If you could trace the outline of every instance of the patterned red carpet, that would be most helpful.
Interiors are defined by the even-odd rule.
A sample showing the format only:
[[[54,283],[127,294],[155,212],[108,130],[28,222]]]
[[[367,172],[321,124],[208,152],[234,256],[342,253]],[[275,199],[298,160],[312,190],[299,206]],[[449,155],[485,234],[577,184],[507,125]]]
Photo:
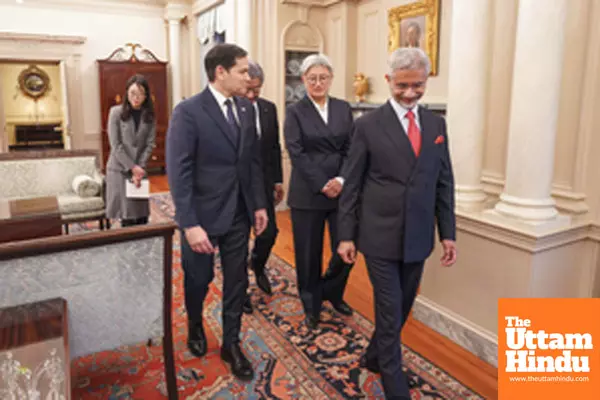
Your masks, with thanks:
[[[247,384],[234,378],[219,357],[219,349],[221,338],[221,297],[222,275],[218,272],[205,303],[205,324],[209,345],[208,355],[201,359],[195,358],[188,351],[186,345],[187,330],[182,285],[183,274],[180,265],[179,237],[174,242],[174,319],[175,359],[178,375],[179,398],[195,400],[206,399],[370,399],[383,398],[379,376],[358,367],[358,360],[368,343],[373,327],[369,321],[356,313],[350,318],[340,316],[326,304],[319,331],[311,332],[304,328],[302,307],[297,294],[294,268],[273,255],[269,261],[268,272],[275,294],[268,298],[257,290],[252,275],[250,284],[255,310],[251,316],[243,315],[243,347],[255,370],[255,379]],[[80,358],[72,363],[72,379],[74,387],[73,399],[141,399],[146,400],[166,398],[160,341],[156,341],[156,345],[150,346],[144,343]],[[413,399],[483,399],[443,371],[408,348],[403,348],[404,364],[408,372]],[[173,216],[173,208],[168,193],[152,196],[152,221],[159,221]]]

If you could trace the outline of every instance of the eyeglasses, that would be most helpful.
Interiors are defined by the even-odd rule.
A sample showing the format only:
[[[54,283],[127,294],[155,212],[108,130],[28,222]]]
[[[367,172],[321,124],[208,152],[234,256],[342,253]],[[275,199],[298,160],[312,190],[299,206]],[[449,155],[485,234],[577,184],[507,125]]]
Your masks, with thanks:
[[[317,75],[314,75],[306,77],[306,80],[309,84],[314,85],[318,83],[324,83],[328,82],[331,78],[331,75],[323,75],[315,76]]]
[[[137,98],[142,99],[146,97],[146,93],[144,92],[134,91],[130,91],[128,95]]]
[[[409,88],[416,90],[423,88],[425,84],[425,82],[416,82],[414,83],[397,83],[396,82],[395,87],[402,90],[406,90]]]
[[[261,87],[257,87],[253,88],[248,88],[247,92],[248,94],[253,93],[251,94],[258,95],[260,93],[261,89]]]

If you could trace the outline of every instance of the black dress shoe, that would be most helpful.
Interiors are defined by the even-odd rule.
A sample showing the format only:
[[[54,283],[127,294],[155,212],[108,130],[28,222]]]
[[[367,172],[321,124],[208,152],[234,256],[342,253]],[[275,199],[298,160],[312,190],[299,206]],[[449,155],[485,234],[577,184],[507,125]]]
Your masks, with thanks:
[[[365,368],[370,371],[374,373],[379,373],[380,371],[379,366],[376,359],[368,359],[364,354],[360,359],[359,364],[360,368]]]
[[[350,316],[353,314],[353,310],[348,306],[348,304],[343,301],[339,302],[341,303],[332,303],[333,306],[335,310],[341,314],[346,316]]]
[[[253,380],[254,375],[251,363],[247,359],[240,348],[238,343],[225,348],[224,346],[221,350],[221,356],[222,360],[230,364],[232,372],[236,377],[242,380]]]
[[[245,300],[243,304],[243,308],[242,309],[245,314],[252,314],[253,312],[253,307],[251,301],[250,295],[247,295]]]
[[[193,355],[197,357],[201,357],[205,355],[207,351],[207,342],[206,337],[204,333],[202,322],[195,323],[191,322],[188,322],[188,340],[187,344],[190,351]]]
[[[267,277],[264,273],[264,272],[260,274],[256,274],[256,283],[259,288],[265,293],[268,295],[272,295],[272,291],[270,283]]]
[[[309,329],[314,330],[318,328],[318,325],[319,321],[317,317],[310,315],[305,318],[305,322]]]

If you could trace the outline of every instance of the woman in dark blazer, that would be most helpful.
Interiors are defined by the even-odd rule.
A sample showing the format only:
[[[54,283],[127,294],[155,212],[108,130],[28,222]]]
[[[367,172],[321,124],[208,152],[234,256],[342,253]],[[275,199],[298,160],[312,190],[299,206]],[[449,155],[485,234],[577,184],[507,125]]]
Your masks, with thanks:
[[[303,99],[287,108],[284,130],[285,142],[291,161],[292,169],[288,200],[291,211],[298,288],[305,312],[307,325],[314,329],[318,324],[322,301],[327,299],[340,314],[351,315],[353,310],[342,299],[352,265],[345,264],[337,253],[337,218],[338,198],[343,186],[344,179],[340,174],[349,146],[353,123],[352,111],[348,102],[331,97],[328,93],[333,76],[333,69],[327,57],[321,54],[314,54],[304,60],[301,67],[302,79],[308,93]],[[322,259],[325,221],[327,221],[331,240],[332,255],[326,274],[322,276]]]
[[[106,212],[107,218],[120,219],[122,227],[147,223],[150,212],[148,199],[126,198],[126,181],[129,180],[139,187],[142,179],[146,176],[146,163],[152,152],[155,144],[156,129],[154,109],[149,86],[147,81],[142,75],[134,75],[127,81],[123,105],[114,105],[110,110],[108,121],[108,132],[111,149],[106,168],[106,194],[107,199]]]

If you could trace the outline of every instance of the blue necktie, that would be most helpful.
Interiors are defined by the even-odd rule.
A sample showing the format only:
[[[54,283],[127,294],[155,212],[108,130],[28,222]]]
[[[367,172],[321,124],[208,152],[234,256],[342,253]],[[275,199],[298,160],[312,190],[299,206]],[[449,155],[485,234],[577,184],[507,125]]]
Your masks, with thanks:
[[[235,116],[233,112],[233,105],[231,99],[226,99],[225,103],[227,107],[227,119],[230,126],[235,139],[236,144],[239,144],[240,130],[240,128],[236,121]]]

